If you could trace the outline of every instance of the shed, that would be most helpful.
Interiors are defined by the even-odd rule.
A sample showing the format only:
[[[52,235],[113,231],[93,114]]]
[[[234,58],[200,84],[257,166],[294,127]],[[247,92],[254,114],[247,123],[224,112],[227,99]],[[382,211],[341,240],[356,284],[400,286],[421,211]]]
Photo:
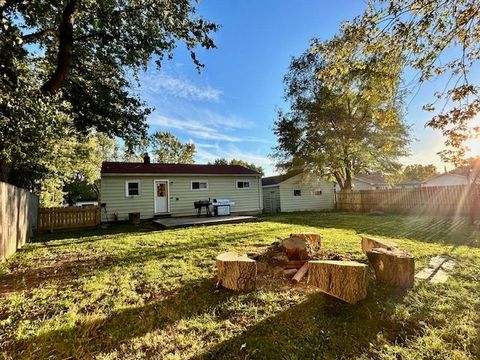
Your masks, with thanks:
[[[332,210],[334,207],[334,184],[318,177],[301,173],[297,174],[290,174],[267,177],[262,179],[263,196],[263,204],[264,212],[269,213],[276,213],[280,212]]]

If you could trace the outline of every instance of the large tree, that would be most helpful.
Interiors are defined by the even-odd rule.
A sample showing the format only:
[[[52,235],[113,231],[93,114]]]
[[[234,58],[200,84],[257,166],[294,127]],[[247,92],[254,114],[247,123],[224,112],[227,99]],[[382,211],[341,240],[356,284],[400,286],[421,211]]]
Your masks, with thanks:
[[[155,132],[149,137],[151,150],[154,156],[154,160],[159,163],[191,164],[194,163],[194,157],[196,150],[194,143],[183,143],[175,136],[169,132],[158,131]]]
[[[401,53],[404,58],[409,89],[413,91],[424,82],[440,77],[440,86],[432,97],[434,101],[424,105],[425,110],[435,112],[427,126],[441,130],[446,139],[446,149],[440,153],[443,159],[459,163],[468,149],[463,142],[479,133],[480,128],[472,123],[480,112],[480,89],[478,79],[470,74],[478,71],[480,56],[480,1],[474,0],[369,0],[367,8],[363,15],[342,26],[342,33],[346,34],[329,54],[329,66],[318,74],[327,84],[334,84],[342,73],[357,71],[359,62],[352,61],[352,52],[362,57],[378,56],[390,52]]]
[[[249,163],[243,160],[235,159],[231,159],[229,162],[227,159],[223,158],[219,158],[215,160],[214,160],[213,164],[218,165],[238,165],[257,172],[263,175],[264,171],[262,167],[257,165],[253,163]]]
[[[402,175],[403,179],[422,181],[426,180],[429,178],[438,174],[438,172],[435,166],[431,164],[429,165],[415,164],[406,166],[403,170]]]
[[[382,58],[367,59],[357,71],[346,73],[333,85],[328,86],[316,76],[329,65],[324,55],[330,51],[332,44],[314,40],[310,48],[299,57],[292,60],[288,73],[285,78],[285,96],[290,105],[289,112],[279,112],[274,131],[278,138],[278,144],[275,155],[279,161],[279,167],[285,170],[296,171],[300,169],[326,176],[337,182],[341,189],[352,189],[352,178],[355,174],[367,172],[381,172],[387,175],[396,173],[400,167],[397,161],[400,156],[406,155],[406,146],[408,142],[408,130],[402,118],[402,95],[398,90],[400,79],[400,60],[394,53]],[[384,67],[385,63],[389,63],[390,67]]]
[[[151,112],[137,95],[138,75],[154,59],[159,67],[164,57],[170,58],[178,42],[183,43],[190,52],[194,63],[198,68],[202,67],[195,54],[196,47],[211,48],[215,46],[210,34],[219,27],[197,15],[195,2],[190,0],[167,0],[163,1],[141,0],[112,1],[108,0],[0,0],[0,180],[31,188],[38,187],[41,182],[52,174],[45,164],[52,146],[58,139],[75,138],[80,141],[91,133],[103,133],[111,137],[122,137],[127,144],[135,143],[147,134],[146,116]]]

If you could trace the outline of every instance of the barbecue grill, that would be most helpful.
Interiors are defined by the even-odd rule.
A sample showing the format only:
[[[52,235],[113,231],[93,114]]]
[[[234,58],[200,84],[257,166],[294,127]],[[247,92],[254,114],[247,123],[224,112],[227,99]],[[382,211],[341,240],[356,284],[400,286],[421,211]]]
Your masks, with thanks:
[[[214,208],[214,212],[215,216],[225,216],[230,215],[230,207],[236,203],[232,202],[228,199],[213,199],[213,200],[212,204]]]
[[[200,200],[194,202],[194,207],[197,211],[197,216],[199,217],[201,216],[202,208],[205,208],[206,214],[207,217],[212,216],[212,214],[210,206],[213,206],[214,214],[216,216],[223,216],[230,215],[230,207],[236,204],[228,199],[213,199],[213,201],[209,200]]]
[[[208,200],[204,200],[196,201],[194,203],[194,207],[197,211],[197,217],[200,217],[202,208],[205,207],[206,212],[206,216],[208,217],[212,216],[210,209],[210,206],[212,203],[209,198]]]

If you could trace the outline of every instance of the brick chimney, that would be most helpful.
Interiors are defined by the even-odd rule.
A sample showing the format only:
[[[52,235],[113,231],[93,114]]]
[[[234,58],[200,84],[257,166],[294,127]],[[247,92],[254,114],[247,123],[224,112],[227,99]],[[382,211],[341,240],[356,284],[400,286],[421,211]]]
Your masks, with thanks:
[[[143,157],[143,158],[145,164],[149,164],[151,163],[150,158],[148,154],[149,153],[145,153]]]

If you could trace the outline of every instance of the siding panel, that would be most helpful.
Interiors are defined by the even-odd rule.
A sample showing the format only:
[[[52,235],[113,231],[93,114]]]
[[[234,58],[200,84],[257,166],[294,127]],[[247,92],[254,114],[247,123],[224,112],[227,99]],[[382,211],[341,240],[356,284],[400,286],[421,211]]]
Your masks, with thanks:
[[[127,220],[129,212],[140,212],[142,219],[152,218],[154,214],[154,180],[164,179],[169,180],[169,189],[170,213],[175,216],[184,216],[196,214],[193,203],[198,200],[205,200],[209,198],[227,198],[236,203],[231,207],[231,212],[261,212],[263,207],[260,181],[260,177],[230,176],[213,176],[203,175],[198,177],[182,176],[164,176],[160,174],[156,176],[103,176],[101,183],[101,202],[106,203],[109,220],[113,220],[113,213],[117,213],[119,220]],[[140,195],[136,197],[125,197],[125,180],[140,180]],[[208,190],[191,190],[191,180],[208,180]],[[251,189],[236,189],[236,180],[251,180]],[[102,215],[102,221],[106,216]]]
[[[281,211],[284,212],[300,211],[317,210],[330,210],[334,208],[334,191],[333,184],[322,179],[310,179],[308,180],[302,179],[302,175],[298,175],[284,181],[280,185],[280,193]],[[322,195],[316,196],[314,193],[315,189],[322,189]],[[301,190],[301,196],[294,196],[294,190]]]

